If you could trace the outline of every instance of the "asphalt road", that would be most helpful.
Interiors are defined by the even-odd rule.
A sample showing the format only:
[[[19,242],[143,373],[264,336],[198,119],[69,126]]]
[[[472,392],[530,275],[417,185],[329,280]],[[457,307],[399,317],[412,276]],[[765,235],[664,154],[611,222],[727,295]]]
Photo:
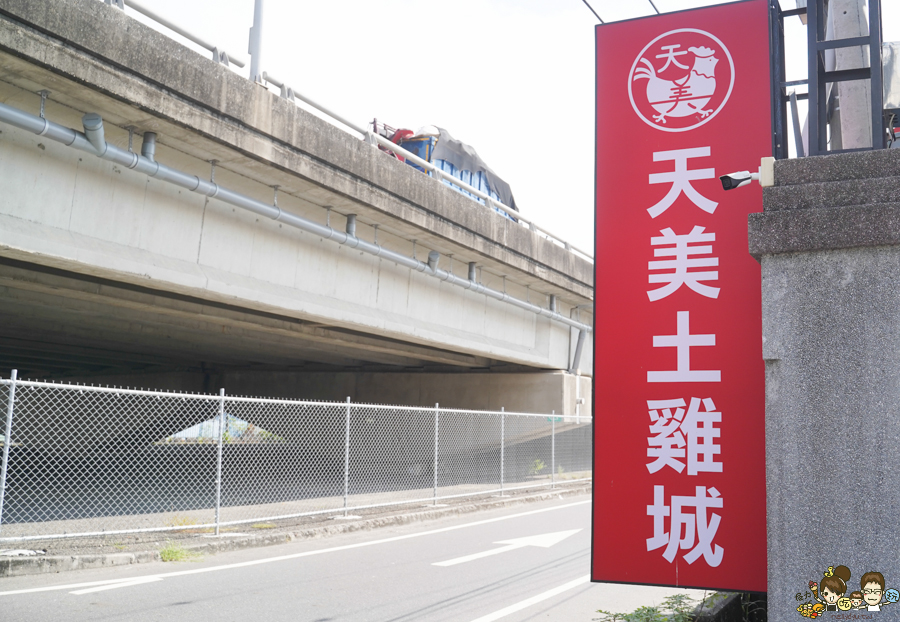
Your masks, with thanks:
[[[196,562],[149,564],[44,576],[14,577],[0,580],[0,620],[8,622],[43,620],[214,621],[368,622],[457,621],[591,620],[596,609],[630,610],[644,604],[655,604],[674,590],[589,584],[590,498],[571,498],[548,502],[285,545],[218,554]]]

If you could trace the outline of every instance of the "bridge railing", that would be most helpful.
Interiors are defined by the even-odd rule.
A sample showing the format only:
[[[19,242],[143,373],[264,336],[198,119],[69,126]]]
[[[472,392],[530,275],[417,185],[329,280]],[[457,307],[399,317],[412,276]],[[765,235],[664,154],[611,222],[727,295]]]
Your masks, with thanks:
[[[526,218],[519,212],[480,190],[445,172],[441,168],[394,143],[370,129],[361,127],[325,106],[296,91],[281,80],[263,71],[262,76],[264,81],[278,89],[281,96],[292,101],[299,100],[316,109],[337,123],[337,127],[345,126],[360,134],[365,141],[402,156],[407,160],[421,167],[438,180],[447,182],[484,201],[483,207],[495,209],[505,214],[520,225],[528,228],[548,240],[572,253],[577,255],[588,261],[593,262],[593,255],[573,245]],[[483,205],[470,196],[473,202],[479,206]]]
[[[105,4],[115,6],[123,10],[126,6],[140,13],[168,29],[178,34],[197,45],[213,53],[213,61],[226,65],[233,64],[241,68],[245,68],[245,63],[235,56],[228,54],[225,50],[218,47],[172,21],[162,16],[140,2],[136,0],[103,0]]]
[[[0,404],[3,458],[0,476],[0,542],[165,531],[215,532],[239,525],[250,527],[270,521],[322,515],[340,517],[388,506],[423,504],[529,488],[548,488],[591,479],[591,418],[545,414],[479,411],[426,407],[402,407],[355,403],[240,397],[217,394],[177,393],[17,380],[14,371],[10,379],[0,380]]]
[[[480,190],[446,173],[432,163],[425,160],[365,127],[359,125],[318,102],[298,92],[281,80],[263,70],[260,76],[263,83],[276,87],[283,98],[293,101],[299,100],[324,114],[330,122],[341,129],[348,128],[361,135],[361,139],[375,146],[379,145],[413,162],[427,171],[438,180],[445,181],[468,193],[475,204],[482,206],[474,197],[482,199],[485,207],[495,209],[507,215],[515,222],[531,230],[551,242],[588,261],[593,262],[592,254],[573,245],[526,218],[522,214]],[[227,65],[231,63],[243,68],[244,63],[203,39],[153,11],[137,0],[102,0],[107,4],[123,9],[127,6],[198,45],[212,52],[214,60]]]

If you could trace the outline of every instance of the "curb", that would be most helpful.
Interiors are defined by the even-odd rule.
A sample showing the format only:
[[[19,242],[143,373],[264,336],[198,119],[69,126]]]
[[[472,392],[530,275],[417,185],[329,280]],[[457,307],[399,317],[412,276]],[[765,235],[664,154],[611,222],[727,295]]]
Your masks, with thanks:
[[[402,525],[481,511],[528,504],[556,498],[560,499],[591,493],[590,484],[573,488],[557,489],[527,496],[490,499],[483,503],[471,503],[404,514],[377,517],[275,534],[232,537],[202,544],[185,545],[184,549],[195,553],[210,554],[227,551],[276,545],[303,540],[311,540],[360,531],[369,531],[384,527]],[[161,561],[160,554],[156,549],[131,553],[119,553],[88,555],[0,558],[0,578],[7,577],[54,573]]]
[[[6,577],[63,572],[67,571],[116,566],[121,566],[156,561],[160,561],[160,555],[158,551],[142,551],[134,553],[120,553],[96,555],[56,556],[0,559],[0,577]]]

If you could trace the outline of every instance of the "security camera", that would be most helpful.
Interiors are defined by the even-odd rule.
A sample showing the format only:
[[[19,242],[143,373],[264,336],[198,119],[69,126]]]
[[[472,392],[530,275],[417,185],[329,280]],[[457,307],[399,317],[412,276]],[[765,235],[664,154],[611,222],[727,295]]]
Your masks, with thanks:
[[[754,180],[759,181],[760,185],[764,187],[774,186],[774,158],[764,156],[761,160],[758,172],[742,171],[724,175],[719,177],[725,191],[741,187],[747,185]]]
[[[722,183],[724,190],[731,190],[748,184],[753,180],[759,180],[759,174],[746,171],[741,171],[718,177]]]

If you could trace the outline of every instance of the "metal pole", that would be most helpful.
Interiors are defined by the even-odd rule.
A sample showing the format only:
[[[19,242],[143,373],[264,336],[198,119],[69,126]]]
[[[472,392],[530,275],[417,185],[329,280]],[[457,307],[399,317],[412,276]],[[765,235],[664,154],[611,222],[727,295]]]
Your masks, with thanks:
[[[784,159],[788,157],[787,134],[787,111],[784,86],[786,71],[785,57],[783,15],[777,0],[770,0],[769,20],[770,24],[770,65],[772,104],[773,138],[773,154],[776,159]]]
[[[551,488],[555,488],[555,425],[556,419],[555,414],[555,410],[553,410],[551,420]]]
[[[501,438],[500,447],[501,451],[500,456],[500,496],[503,497],[504,478],[505,456],[505,407],[501,407]]]
[[[251,56],[250,67],[250,80],[262,84],[261,55],[262,22],[263,4],[263,0],[255,0],[253,25],[250,31],[249,46],[248,51]]]
[[[227,424],[225,419],[224,400],[225,390],[221,387],[219,397],[219,424],[218,437],[217,460],[216,494],[215,531],[215,536],[219,535],[220,514],[221,502],[223,447],[224,431]]]
[[[347,512],[349,485],[349,462],[350,440],[350,434],[351,398],[349,395],[346,399],[347,404],[346,408],[345,423],[345,441],[344,464],[344,491],[343,495],[344,511],[344,516],[347,516]]]
[[[795,146],[797,154],[797,157],[805,157],[805,152],[802,140],[802,130],[800,124],[798,107],[796,93],[792,91],[789,98],[791,109]]]
[[[882,37],[881,0],[869,0],[869,17],[870,21],[869,28],[870,43],[869,48],[870,57],[869,62],[871,75],[870,82],[872,125],[872,148],[877,150],[885,148],[885,135],[883,101],[884,97],[883,82]]]
[[[779,6],[777,1],[769,0],[769,20],[770,70],[771,112],[773,134],[772,138],[773,156],[777,159],[783,159],[778,143],[780,136],[780,130],[784,120],[781,114],[781,100],[782,90],[781,83],[785,79],[779,72],[780,68],[779,57],[781,53],[778,34],[782,26]]]
[[[17,370],[13,369],[11,373],[11,381],[8,399],[8,405],[4,439],[2,465],[2,471],[0,471],[0,528],[2,528],[3,509],[7,476],[9,449],[11,445],[11,427],[14,408],[15,390],[17,375]]]
[[[438,473],[438,452],[439,430],[439,405],[437,402],[435,405],[434,430],[434,463],[433,486],[433,505],[436,505]]]
[[[808,103],[808,144],[807,153],[812,156],[823,154],[820,139],[821,128],[820,117],[820,99],[825,95],[820,88],[820,66],[821,60],[817,45],[819,40],[820,22],[824,22],[824,16],[820,17],[819,13],[820,7],[820,0],[809,0],[807,7],[808,22],[807,27]]]

